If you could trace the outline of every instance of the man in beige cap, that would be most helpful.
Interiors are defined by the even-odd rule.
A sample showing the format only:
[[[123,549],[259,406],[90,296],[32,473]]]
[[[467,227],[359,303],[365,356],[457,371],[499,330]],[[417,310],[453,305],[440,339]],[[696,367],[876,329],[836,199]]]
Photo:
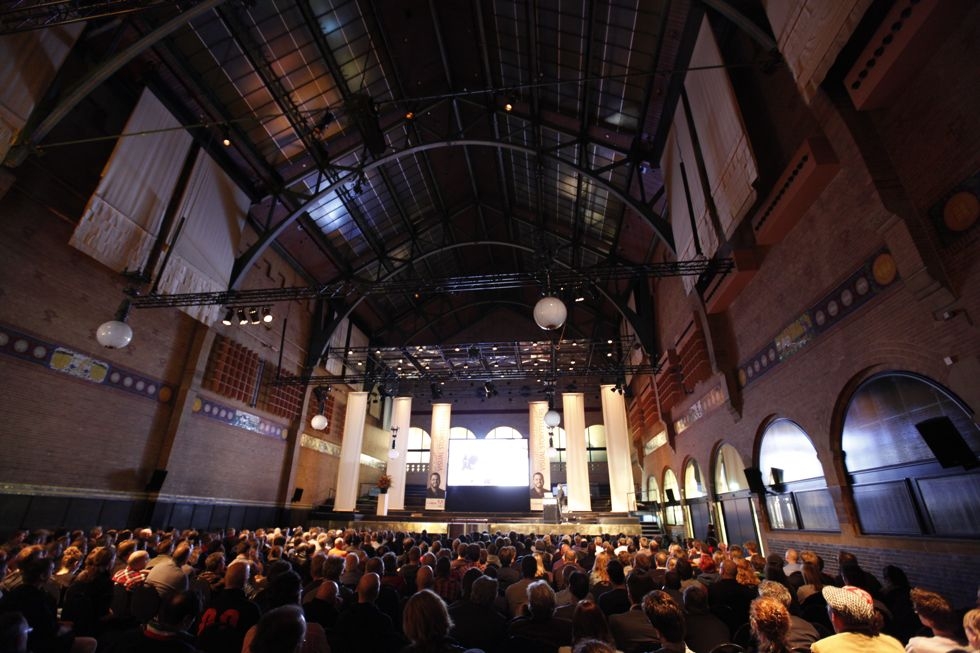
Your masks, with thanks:
[[[822,594],[827,603],[829,615],[836,634],[811,644],[811,653],[904,653],[905,648],[897,639],[879,632],[881,620],[875,612],[872,596],[864,590],[854,586],[835,587],[826,585],[822,590]]]

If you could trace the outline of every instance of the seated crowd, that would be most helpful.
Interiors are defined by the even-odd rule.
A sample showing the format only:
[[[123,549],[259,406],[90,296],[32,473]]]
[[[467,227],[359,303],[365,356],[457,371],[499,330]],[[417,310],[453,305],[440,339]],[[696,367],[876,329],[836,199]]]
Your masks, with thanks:
[[[387,653],[514,652],[607,653],[751,651],[788,653],[980,651],[980,610],[956,611],[939,593],[911,586],[898,567],[884,567],[882,583],[848,552],[839,552],[837,577],[825,573],[821,557],[810,551],[760,556],[751,542],[744,547],[688,542],[686,547],[643,537],[569,536],[475,533],[451,540],[439,535],[297,528],[215,533],[190,531],[93,531],[17,533],[0,551],[0,653]]]

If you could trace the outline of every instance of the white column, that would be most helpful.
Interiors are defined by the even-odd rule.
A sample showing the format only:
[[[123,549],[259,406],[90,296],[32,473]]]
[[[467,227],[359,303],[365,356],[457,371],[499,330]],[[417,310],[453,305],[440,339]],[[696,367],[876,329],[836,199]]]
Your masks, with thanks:
[[[441,489],[445,491],[448,465],[449,432],[451,425],[451,411],[452,405],[448,403],[437,403],[432,405],[430,463],[429,472],[426,478],[427,489],[429,483],[429,479],[433,473],[439,474]],[[427,495],[425,506],[426,510],[445,510],[445,498],[434,498]]]
[[[564,393],[562,395],[563,407],[563,420],[566,437],[566,475],[568,510],[575,512],[588,512],[592,510],[589,480],[588,460],[585,435],[584,393]]]
[[[600,391],[607,446],[608,466],[612,512],[627,512],[635,508],[635,492],[632,468],[630,460],[630,446],[624,396],[618,392],[612,392],[614,385],[601,385]]]
[[[377,498],[378,499],[376,513],[379,516],[387,516],[389,507],[389,502],[391,497],[391,493],[390,489],[388,493],[379,494]]]
[[[391,420],[391,427],[398,427],[395,450],[398,454],[398,458],[388,459],[387,472],[392,478],[392,485],[387,494],[387,508],[394,510],[404,510],[406,475],[406,462],[407,440],[409,436],[412,401],[412,397],[396,397],[393,401],[393,406]]]
[[[368,392],[349,392],[346,410],[345,423],[337,481],[337,487],[335,503],[335,510],[345,512],[355,510],[358,491],[360,465],[366,417],[368,396]]]

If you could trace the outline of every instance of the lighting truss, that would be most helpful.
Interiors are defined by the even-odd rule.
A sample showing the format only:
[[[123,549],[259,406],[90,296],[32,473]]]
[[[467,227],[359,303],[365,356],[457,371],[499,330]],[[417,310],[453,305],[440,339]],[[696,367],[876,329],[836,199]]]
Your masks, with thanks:
[[[545,282],[544,274],[539,272],[511,272],[495,274],[468,275],[444,278],[395,278],[375,281],[354,279],[299,287],[225,291],[202,293],[132,295],[133,308],[160,308],[188,306],[262,304],[320,297],[330,299],[352,296],[382,295],[398,292],[417,292],[425,294],[445,294],[542,286]],[[589,285],[601,288],[606,282],[651,277],[695,276],[706,274],[724,274],[734,270],[734,261],[729,258],[704,259],[637,265],[604,265],[580,270],[564,269],[549,270],[551,285],[556,288]]]
[[[143,11],[158,6],[173,7],[175,3],[167,0],[101,0],[97,2],[79,2],[75,0],[27,0],[20,2],[3,3],[4,7],[0,12],[0,34],[7,34],[102,18],[113,17]],[[184,8],[197,2],[182,2]]]
[[[554,343],[548,340],[469,343],[394,347],[356,347],[328,350],[322,361],[321,374],[284,379],[278,383],[337,383],[379,385],[392,394],[415,386],[427,395],[435,387],[451,382],[470,381],[487,382],[513,380],[529,380],[544,383],[546,387],[561,379],[567,380],[603,377],[611,383],[632,374],[656,374],[658,365],[632,362],[636,341],[631,335],[599,341],[583,340],[564,340]]]

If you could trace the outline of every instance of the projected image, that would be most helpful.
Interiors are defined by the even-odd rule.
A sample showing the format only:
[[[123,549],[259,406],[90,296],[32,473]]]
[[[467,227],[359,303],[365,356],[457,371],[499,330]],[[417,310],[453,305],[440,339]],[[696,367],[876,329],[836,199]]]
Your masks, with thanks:
[[[528,472],[528,442],[524,439],[503,439],[499,440],[450,440],[448,463],[447,486],[527,486]]]

